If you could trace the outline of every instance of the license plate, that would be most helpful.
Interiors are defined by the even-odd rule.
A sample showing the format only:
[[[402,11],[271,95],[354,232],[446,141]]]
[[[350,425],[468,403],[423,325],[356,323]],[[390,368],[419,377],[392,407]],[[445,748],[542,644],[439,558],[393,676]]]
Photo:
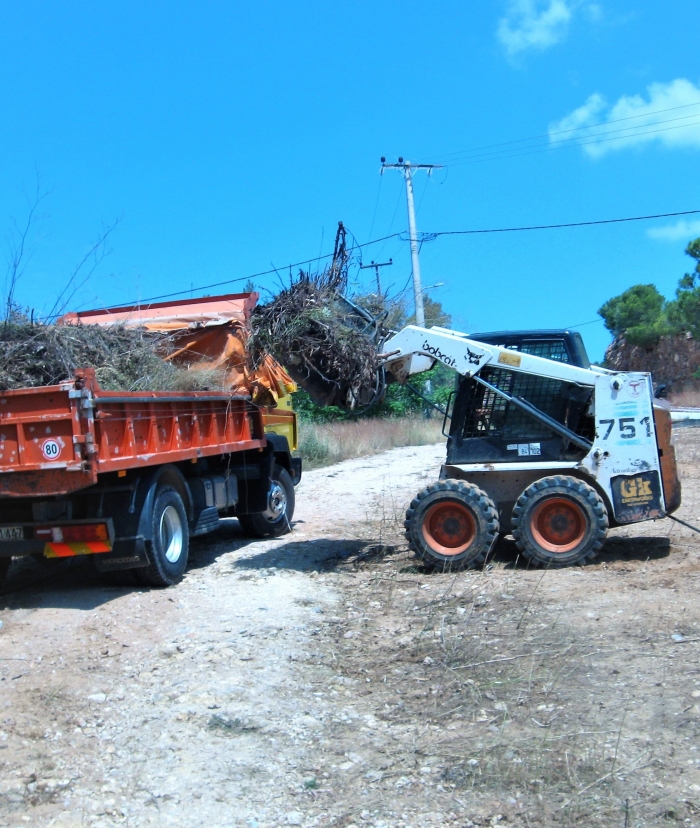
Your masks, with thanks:
[[[0,526],[0,541],[22,540],[24,537],[23,527],[19,526]]]

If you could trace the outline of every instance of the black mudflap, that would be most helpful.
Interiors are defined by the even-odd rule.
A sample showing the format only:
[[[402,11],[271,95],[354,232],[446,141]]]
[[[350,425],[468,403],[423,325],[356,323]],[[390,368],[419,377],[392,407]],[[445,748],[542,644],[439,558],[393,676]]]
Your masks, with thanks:
[[[146,549],[146,544],[142,535],[130,538],[115,538],[112,551],[93,555],[95,566],[98,572],[104,572],[145,567],[149,565],[150,561]]]

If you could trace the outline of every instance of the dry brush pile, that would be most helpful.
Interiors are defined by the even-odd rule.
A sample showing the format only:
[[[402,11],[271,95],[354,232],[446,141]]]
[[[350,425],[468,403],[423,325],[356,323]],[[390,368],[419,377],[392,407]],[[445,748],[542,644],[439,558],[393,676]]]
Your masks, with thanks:
[[[346,277],[342,265],[334,265],[318,275],[302,274],[269,302],[255,309],[250,322],[250,335],[247,345],[251,371],[261,364],[267,355],[274,357],[309,394],[318,405],[335,405],[355,409],[379,400],[383,393],[383,376],[377,358],[384,331],[372,314],[344,297]],[[167,361],[176,349],[172,336],[131,326],[59,325],[36,323],[20,315],[13,315],[0,324],[0,390],[51,385],[72,378],[77,368],[94,368],[101,387],[107,390],[223,390],[226,378],[216,371],[194,370]]]
[[[94,368],[99,385],[106,390],[136,391],[141,390],[207,390],[219,380],[208,372],[191,372],[163,360],[172,349],[170,338],[166,335],[147,332],[143,329],[120,326],[103,327],[96,325],[57,325],[34,323],[21,317],[0,323],[0,390],[53,385],[72,378],[77,368]]]
[[[314,402],[321,405],[337,405],[350,408],[371,403],[382,392],[377,356],[381,334],[371,316],[344,298],[334,270],[313,276],[302,272],[297,279],[268,303],[255,308],[251,322],[253,333],[249,342],[254,361],[259,359],[267,352],[284,365],[294,379],[307,390]]]

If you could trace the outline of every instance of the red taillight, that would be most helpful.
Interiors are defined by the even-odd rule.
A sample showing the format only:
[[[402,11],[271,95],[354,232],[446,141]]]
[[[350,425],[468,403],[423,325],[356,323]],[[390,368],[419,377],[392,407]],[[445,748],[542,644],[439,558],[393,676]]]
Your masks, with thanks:
[[[49,542],[59,543],[82,542],[105,541],[109,541],[109,534],[107,524],[103,523],[98,523],[94,524],[78,524],[55,526],[50,526],[36,527],[35,534],[37,538]]]

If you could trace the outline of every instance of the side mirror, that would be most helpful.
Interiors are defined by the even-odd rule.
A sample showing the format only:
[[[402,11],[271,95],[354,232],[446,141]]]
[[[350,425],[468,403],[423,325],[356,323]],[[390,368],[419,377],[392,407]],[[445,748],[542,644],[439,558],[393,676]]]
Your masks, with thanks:
[[[667,386],[664,384],[660,384],[657,388],[655,392],[655,397],[661,399],[667,398]]]

